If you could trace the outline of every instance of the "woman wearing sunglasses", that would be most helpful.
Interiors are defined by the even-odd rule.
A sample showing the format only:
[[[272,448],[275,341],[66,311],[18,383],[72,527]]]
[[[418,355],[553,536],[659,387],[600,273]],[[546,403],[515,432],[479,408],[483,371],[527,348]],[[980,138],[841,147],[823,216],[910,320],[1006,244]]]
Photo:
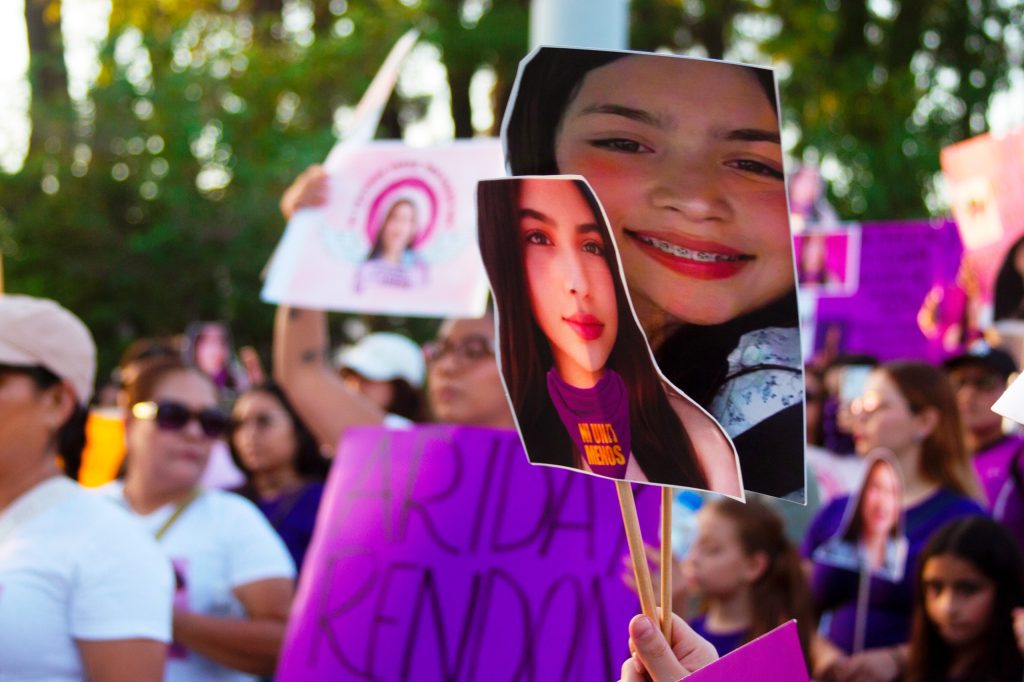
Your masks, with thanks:
[[[256,504],[285,543],[297,567],[301,567],[311,539],[328,466],[314,437],[292,408],[280,388],[272,383],[266,383],[248,390],[239,397],[233,408],[229,445],[234,462],[246,474],[247,483],[236,491]]]
[[[172,571],[156,545],[126,514],[85,491],[60,471],[58,452],[66,462],[75,461],[84,443],[85,414],[95,375],[95,346],[86,327],[75,316],[52,301],[11,294],[0,296],[0,680],[19,680],[134,682],[161,680],[171,628]]]
[[[241,496],[198,486],[214,441],[228,433],[229,417],[217,407],[216,389],[208,377],[176,358],[158,358],[144,364],[127,390],[130,407],[126,423],[127,465],[125,480],[112,483],[103,490],[135,514],[160,544],[174,565],[177,582],[173,621],[173,641],[165,676],[169,682],[196,680],[241,682],[273,674],[293,593],[294,566],[287,550],[259,510]]]

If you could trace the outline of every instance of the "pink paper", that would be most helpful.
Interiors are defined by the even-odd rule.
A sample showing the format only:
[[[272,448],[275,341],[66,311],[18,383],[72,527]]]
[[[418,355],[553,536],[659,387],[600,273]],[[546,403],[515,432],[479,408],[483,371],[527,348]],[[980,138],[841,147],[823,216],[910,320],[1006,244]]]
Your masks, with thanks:
[[[686,682],[734,682],[738,680],[756,680],[760,682],[808,682],[809,678],[799,638],[795,620],[792,620],[686,677]]]

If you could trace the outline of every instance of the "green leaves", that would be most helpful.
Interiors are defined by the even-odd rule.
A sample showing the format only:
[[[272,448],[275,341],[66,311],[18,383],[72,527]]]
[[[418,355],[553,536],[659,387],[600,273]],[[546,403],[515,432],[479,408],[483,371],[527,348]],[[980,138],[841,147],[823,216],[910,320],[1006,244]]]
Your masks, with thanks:
[[[276,205],[283,190],[302,169],[325,158],[346,108],[355,105],[393,42],[414,25],[438,51],[452,87],[451,111],[457,136],[474,135],[469,84],[481,69],[493,70],[493,132],[497,131],[519,60],[527,52],[528,0],[294,0],[267,0],[114,0],[99,79],[87,98],[69,109],[65,92],[39,84],[33,106],[34,141],[22,170],[0,180],[0,233],[8,290],[53,296],[81,314],[100,339],[102,370],[109,371],[122,348],[137,336],[178,333],[195,318],[228,318],[239,342],[269,349],[272,308],[258,301],[259,274],[284,228]],[[1010,44],[1024,22],[1022,5],[1004,0],[685,0],[632,0],[631,44],[635,48],[774,60],[780,67],[784,124],[800,133],[792,153],[801,160],[825,162],[833,201],[844,218],[902,218],[944,210],[934,191],[939,148],[985,130],[984,114],[993,93],[1005,85],[1015,54]],[[389,104],[380,134],[396,136],[425,115],[425,101],[397,93]],[[433,331],[431,322],[371,319],[373,327],[402,327],[421,337]],[[35,79],[45,64],[33,65]]]

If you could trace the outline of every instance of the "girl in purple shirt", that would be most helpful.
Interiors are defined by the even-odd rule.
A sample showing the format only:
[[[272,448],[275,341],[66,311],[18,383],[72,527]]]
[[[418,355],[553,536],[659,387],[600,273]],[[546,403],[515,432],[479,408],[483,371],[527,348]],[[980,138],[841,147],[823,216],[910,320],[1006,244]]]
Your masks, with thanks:
[[[329,464],[322,456],[316,440],[294,410],[279,387],[270,382],[251,389],[241,395],[234,406],[229,444],[233,459],[247,477],[247,483],[236,491],[257,504],[287,547],[297,567],[301,566],[312,535]]]
[[[704,610],[701,615],[688,621],[693,630],[712,643],[719,655],[723,656],[792,619],[796,619],[802,643],[807,652],[813,630],[813,616],[809,594],[797,550],[785,536],[782,520],[769,508],[755,501],[745,503],[719,498],[704,506],[699,512],[697,538],[684,566],[684,572],[700,593]]]

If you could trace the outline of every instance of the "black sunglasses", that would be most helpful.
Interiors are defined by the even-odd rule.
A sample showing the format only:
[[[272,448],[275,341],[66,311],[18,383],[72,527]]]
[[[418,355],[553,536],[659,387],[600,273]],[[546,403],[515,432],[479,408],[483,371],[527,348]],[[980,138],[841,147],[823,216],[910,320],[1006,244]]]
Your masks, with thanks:
[[[174,401],[162,401],[158,402],[148,401],[135,404],[131,410],[133,417],[144,420],[154,420],[160,429],[176,431],[184,428],[193,418],[198,421],[203,433],[210,438],[219,438],[227,433],[230,423],[229,416],[222,410],[215,408],[207,408],[194,412],[185,405]]]

